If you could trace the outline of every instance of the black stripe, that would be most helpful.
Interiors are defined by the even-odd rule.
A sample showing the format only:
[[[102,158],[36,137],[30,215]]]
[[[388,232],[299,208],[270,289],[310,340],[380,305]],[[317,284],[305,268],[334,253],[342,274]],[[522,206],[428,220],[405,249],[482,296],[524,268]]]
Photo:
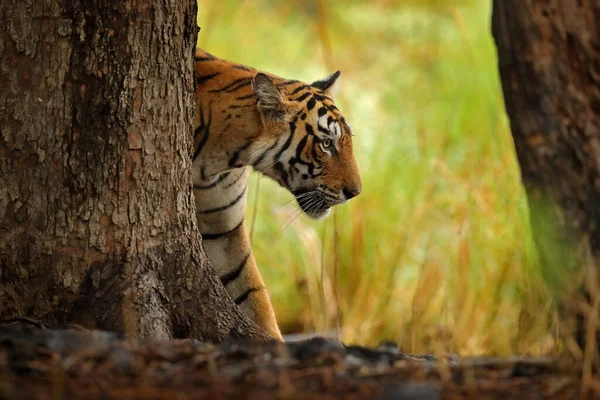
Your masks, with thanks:
[[[316,149],[317,148],[316,143],[317,142],[313,140],[312,148],[311,152],[312,152],[313,159],[318,162],[321,161],[321,158],[318,153]]]
[[[293,100],[299,102],[300,102],[304,100],[310,96],[311,96],[311,92],[306,92],[299,97]]]
[[[295,89],[289,94],[292,95],[293,95],[299,92],[304,89],[308,88],[308,85],[302,85]]]
[[[282,186],[287,187],[289,187],[288,178],[288,174],[283,165],[281,161],[278,161],[274,166],[274,168],[279,175],[283,183]]]
[[[250,86],[252,82],[253,81],[249,78],[248,77],[248,81],[239,83],[238,85],[227,90],[225,91],[228,92],[233,92],[238,90],[246,86]]]
[[[330,133],[329,129],[325,128],[320,125],[316,125],[318,126],[318,130],[323,133],[329,135]]]
[[[211,93],[227,92],[231,92],[237,90],[242,87],[251,84],[252,79],[248,77],[244,78],[240,78],[235,80],[229,84],[224,87],[217,89],[210,90]]]
[[[266,149],[268,150],[264,150],[260,155],[252,164],[253,167],[257,167],[264,159],[271,149]]]
[[[273,160],[279,160],[284,151],[288,149],[292,141],[296,128],[295,122],[289,122],[290,129],[290,133],[286,141],[282,147],[275,156]],[[283,165],[281,161],[277,161],[274,166],[274,169],[278,172],[281,179],[284,187],[289,187],[288,178],[288,174]]]
[[[235,164],[239,161],[239,157],[242,151],[246,150],[250,147],[253,142],[252,141],[248,141],[247,143],[242,146],[242,147],[235,151],[232,157],[228,162],[229,167],[241,167]]]
[[[228,131],[231,126],[231,123],[228,123],[221,132],[220,137],[226,132]]]
[[[225,232],[217,233],[201,233],[202,239],[203,240],[205,241],[210,240],[216,240],[220,238],[228,235],[234,232],[240,228],[243,224],[244,220],[243,218],[240,223],[230,230]]]
[[[208,139],[209,133],[209,131],[207,130],[201,140],[194,152],[192,160],[193,161],[197,158]]]
[[[238,278],[242,271],[245,267],[248,259],[251,253],[248,253],[243,259],[240,263],[237,268],[230,272],[223,275],[220,279],[223,285],[225,286],[229,283]]]
[[[314,97],[313,97],[308,101],[306,106],[309,111],[313,109],[315,107],[316,103],[316,101]]]
[[[275,159],[279,159],[280,157],[283,153],[290,145],[292,141],[296,128],[296,127],[295,123],[291,122],[289,124],[290,129],[290,133],[286,141],[282,147],[278,152],[274,158]]]
[[[207,185],[193,185],[193,188],[199,190],[203,190],[212,188],[216,186],[221,182],[228,176],[229,176],[230,172],[226,172],[219,175],[219,176],[215,181]]]
[[[296,157],[294,157],[300,161],[301,161],[302,157],[301,156],[304,149],[308,140],[309,136],[304,136],[300,141],[297,146],[296,149]],[[290,159],[290,163],[292,163],[292,159]]]
[[[277,84],[276,85],[278,88],[286,86],[300,82],[296,80],[287,80]]]
[[[254,93],[252,94],[241,96],[236,98],[236,100],[247,100],[253,98],[255,98],[255,94]]]
[[[238,69],[244,71],[251,71],[252,69],[246,66],[238,64],[239,65],[234,65],[233,67],[234,69]]]
[[[264,288],[260,287],[251,287],[244,293],[235,299],[234,302],[238,305],[239,305],[248,299],[249,295],[254,292],[260,291]]]
[[[224,186],[223,189],[226,189],[236,184],[241,179],[244,174],[244,171],[243,171],[232,181],[234,182],[226,183],[228,184]]]
[[[199,86],[200,85],[213,78],[220,74],[218,72],[212,74],[201,76],[196,77],[196,82]]]
[[[207,54],[207,56],[199,56],[195,57],[195,61],[199,62],[203,62],[215,60],[217,58],[211,55]]]
[[[302,153],[305,149],[307,145],[308,139],[311,136],[304,136],[300,141],[296,149],[296,156],[289,159],[290,171],[293,175],[294,170],[299,171],[295,164],[301,164],[307,166],[309,175],[314,176],[315,165],[309,161],[302,160]],[[313,137],[312,154],[316,160],[315,154],[316,155],[315,151],[314,140],[315,140]]]
[[[203,112],[202,108],[198,110],[200,114],[200,122],[199,126],[195,130],[194,137],[204,130],[205,130],[204,135],[196,148],[193,155],[192,160],[193,162],[197,158],[208,139],[209,135],[210,127],[212,119],[212,104],[213,103],[209,104],[208,119],[206,122],[204,119]]]
[[[205,214],[217,212],[225,210],[231,207],[241,200],[244,195],[246,191],[247,187],[245,187],[242,191],[234,200],[229,203],[225,205],[214,208],[201,211],[197,211],[197,213]]]

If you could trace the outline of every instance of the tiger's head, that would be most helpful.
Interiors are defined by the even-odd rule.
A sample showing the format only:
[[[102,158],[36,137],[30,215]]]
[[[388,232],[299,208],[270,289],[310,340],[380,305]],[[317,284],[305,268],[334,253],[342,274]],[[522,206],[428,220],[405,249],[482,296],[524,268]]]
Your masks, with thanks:
[[[295,81],[281,81],[262,73],[256,74],[252,82],[252,88],[257,100],[257,108],[263,125],[262,136],[264,144],[253,163],[254,167],[275,180],[293,194],[302,210],[311,218],[321,218],[327,216],[331,207],[345,202],[361,193],[361,179],[353,154],[352,133],[349,125],[334,103],[331,96],[336,92],[340,71],[333,74],[309,85]]]

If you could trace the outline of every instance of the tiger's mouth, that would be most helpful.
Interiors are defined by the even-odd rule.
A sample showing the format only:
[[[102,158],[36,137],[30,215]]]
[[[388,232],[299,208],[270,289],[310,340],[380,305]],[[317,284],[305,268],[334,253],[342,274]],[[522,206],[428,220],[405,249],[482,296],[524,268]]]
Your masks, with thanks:
[[[335,201],[321,191],[315,188],[305,188],[294,191],[295,198],[302,211],[311,218],[316,219],[320,219],[326,217],[330,212],[332,207],[339,203]]]

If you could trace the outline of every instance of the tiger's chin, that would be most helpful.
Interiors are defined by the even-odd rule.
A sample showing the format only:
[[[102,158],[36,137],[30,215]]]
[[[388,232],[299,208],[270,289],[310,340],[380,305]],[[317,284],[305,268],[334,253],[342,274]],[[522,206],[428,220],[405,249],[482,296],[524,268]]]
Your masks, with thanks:
[[[308,216],[313,219],[320,219],[324,218],[330,214],[332,204],[323,200],[320,200],[318,196],[314,197],[297,197],[296,199],[302,211]]]
[[[326,217],[330,214],[331,210],[331,207],[327,207],[322,209],[316,210],[311,210],[309,211],[303,210],[306,215],[313,219],[322,219]]]

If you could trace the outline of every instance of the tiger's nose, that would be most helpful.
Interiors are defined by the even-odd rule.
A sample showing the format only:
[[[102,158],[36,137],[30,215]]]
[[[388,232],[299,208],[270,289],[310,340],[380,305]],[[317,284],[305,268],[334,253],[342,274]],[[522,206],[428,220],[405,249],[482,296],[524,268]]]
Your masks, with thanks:
[[[342,192],[347,200],[349,200],[355,197],[360,194],[361,190],[361,186],[349,186],[351,187],[347,187],[343,188]]]

